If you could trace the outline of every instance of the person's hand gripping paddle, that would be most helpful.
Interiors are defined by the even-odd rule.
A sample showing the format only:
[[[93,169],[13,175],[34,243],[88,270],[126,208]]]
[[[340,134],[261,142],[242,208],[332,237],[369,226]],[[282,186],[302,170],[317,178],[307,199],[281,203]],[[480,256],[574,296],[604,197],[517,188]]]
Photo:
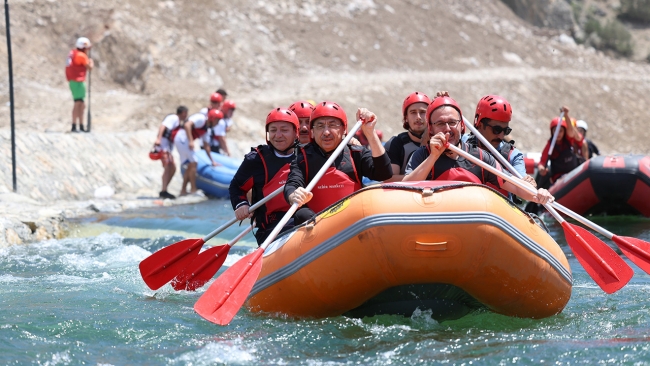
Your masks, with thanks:
[[[294,203],[260,247],[252,253],[241,259],[218,277],[194,305],[194,310],[202,317],[211,322],[221,325],[227,325],[237,313],[247,298],[260,273],[262,265],[262,256],[264,251],[275,238],[299,207],[299,203]],[[362,124],[362,120],[358,120],[343,140],[331,155],[306,188],[306,192],[311,192],[315,186],[358,130]]]
[[[631,267],[606,244],[587,231],[565,221],[555,210],[550,203],[545,205],[545,207],[563,227],[566,240],[577,259],[594,281],[607,293],[614,293],[627,284],[633,275]],[[536,190],[523,180],[508,175],[451,144],[446,147],[461,156],[513,184],[536,195]],[[507,167],[512,169],[516,175],[520,176],[514,169],[475,128],[471,123],[465,122],[466,126],[498,160]]]
[[[175,277],[197,257],[203,244],[239,220],[235,216],[233,218],[212,232],[202,239],[186,239],[168,246],[157,251],[139,263],[139,267],[142,278],[149,288],[156,290],[170,281]],[[251,212],[258,208],[279,194],[283,191],[283,187],[282,186],[249,208]]]

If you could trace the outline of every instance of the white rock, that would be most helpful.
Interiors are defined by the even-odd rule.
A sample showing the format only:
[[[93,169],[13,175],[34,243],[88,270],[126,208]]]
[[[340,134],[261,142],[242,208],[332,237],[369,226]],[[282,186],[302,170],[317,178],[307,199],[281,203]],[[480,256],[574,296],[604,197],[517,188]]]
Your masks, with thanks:
[[[112,197],[115,193],[114,189],[107,185],[97,188],[94,192],[94,196],[95,198],[106,199]]]
[[[502,55],[506,61],[512,62],[513,63],[520,64],[523,62],[522,58],[518,55],[514,53],[503,51]]]

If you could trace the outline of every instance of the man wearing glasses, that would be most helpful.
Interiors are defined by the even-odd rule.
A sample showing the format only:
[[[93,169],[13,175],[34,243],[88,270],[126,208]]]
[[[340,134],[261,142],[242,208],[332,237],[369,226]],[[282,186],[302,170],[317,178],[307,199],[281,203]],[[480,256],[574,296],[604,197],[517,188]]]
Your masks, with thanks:
[[[488,95],[480,99],[476,108],[474,121],[474,125],[477,129],[485,138],[520,174],[524,180],[531,184],[535,188],[537,186],[534,178],[526,174],[526,170],[523,153],[514,146],[514,140],[506,141],[503,139],[512,132],[512,128],[508,127],[512,116],[512,108],[509,102],[503,97],[496,95]],[[472,134],[463,136],[463,141],[472,146],[481,148],[487,151],[490,151]],[[504,195],[508,196],[511,200],[516,201],[512,195],[509,196],[507,191],[500,190]]]
[[[364,121],[361,128],[369,142],[369,147],[347,145],[315,187],[311,193],[304,189],[323,166],[325,162],[342,141],[347,132],[347,116],[337,103],[325,101],[318,104],[310,115],[311,142],[300,148],[295,159],[292,163],[284,191],[285,198],[289,204],[297,203],[302,206],[294,216],[294,224],[298,225],[308,220],[332,204],[360,189],[362,176],[379,181],[389,179],[392,175],[390,160],[374,129],[377,121],[375,114],[362,107],[357,112],[357,118]]]
[[[482,184],[490,183],[496,187],[503,189],[527,200],[543,204],[552,202],[553,198],[547,190],[539,189],[535,195],[512,184],[503,180],[494,174],[474,164],[462,157],[446,149],[447,143],[457,146],[497,169],[502,170],[501,166],[490,153],[475,146],[471,146],[461,141],[461,137],[465,129],[460,108],[455,100],[447,96],[439,96],[428,106],[426,115],[429,131],[429,143],[424,145],[412,155],[407,166],[404,181],[439,180],[455,180],[472,182]]]

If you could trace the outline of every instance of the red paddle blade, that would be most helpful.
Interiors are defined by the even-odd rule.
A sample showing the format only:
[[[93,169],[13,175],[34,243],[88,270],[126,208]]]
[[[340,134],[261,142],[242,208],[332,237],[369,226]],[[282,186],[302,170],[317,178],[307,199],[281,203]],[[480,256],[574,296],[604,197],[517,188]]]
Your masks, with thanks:
[[[211,322],[221,325],[227,325],[239,310],[247,298],[261,271],[263,248],[258,248],[257,250],[238,261],[221,275],[208,289],[199,299],[194,306],[194,310],[202,317]]]
[[[562,225],[565,230],[565,237],[571,249],[581,265],[596,283],[608,294],[614,293],[627,284],[633,275],[633,270],[614,250],[605,243],[583,228],[563,221]]]
[[[199,252],[204,243],[204,239],[187,239],[168,246],[159,250],[140,262],[139,267],[141,275],[145,283],[153,290],[157,290],[171,280],[185,268],[189,265]]]
[[[226,245],[216,246],[202,252],[178,275],[173,279],[171,284],[174,289],[178,291],[182,290],[193,291],[202,286],[212,278],[216,274],[223,264],[231,247],[230,245]]]
[[[628,258],[641,269],[647,273],[650,273],[650,243],[633,237],[622,237],[614,235],[612,239],[626,256]]]

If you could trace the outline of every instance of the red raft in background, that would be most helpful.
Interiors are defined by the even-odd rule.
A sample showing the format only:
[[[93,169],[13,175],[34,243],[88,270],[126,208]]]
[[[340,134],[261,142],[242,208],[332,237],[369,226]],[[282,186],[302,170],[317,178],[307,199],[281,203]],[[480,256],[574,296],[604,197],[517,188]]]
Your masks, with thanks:
[[[650,156],[640,155],[610,155],[594,157],[559,179],[548,191],[555,196],[556,201],[579,214],[634,215],[642,215],[650,218]]]

